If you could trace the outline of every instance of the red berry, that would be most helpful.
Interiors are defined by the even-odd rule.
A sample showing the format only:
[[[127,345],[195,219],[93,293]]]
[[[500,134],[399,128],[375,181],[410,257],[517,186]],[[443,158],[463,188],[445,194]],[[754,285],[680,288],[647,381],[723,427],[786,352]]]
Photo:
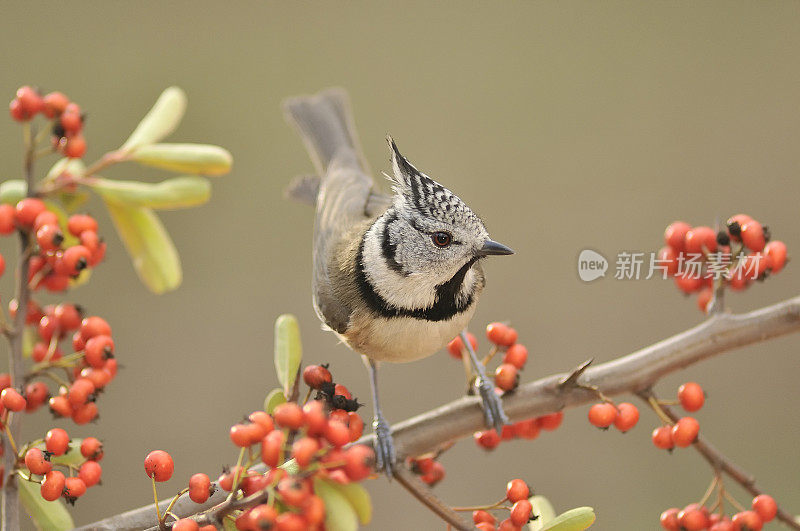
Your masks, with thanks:
[[[733,527],[734,531],[760,531],[763,526],[763,522],[760,516],[754,511],[743,511],[733,516],[732,519]]]
[[[146,457],[144,463],[145,470],[148,477],[154,478],[158,482],[164,482],[171,478],[174,468],[174,463],[172,458],[166,451],[156,450],[149,453]]]
[[[607,428],[614,423],[619,413],[616,407],[612,403],[604,402],[593,405],[588,412],[588,419],[591,424],[599,428]]]
[[[688,447],[696,440],[699,432],[699,424],[697,420],[691,417],[683,417],[672,427],[672,439],[675,445],[679,447]]]
[[[15,220],[18,225],[25,229],[31,229],[37,216],[46,210],[46,206],[44,202],[37,198],[25,198],[18,202],[15,209]]]
[[[34,382],[27,385],[25,389],[26,405],[26,411],[31,412],[37,409],[49,399],[49,390],[46,384],[40,381]]]
[[[340,384],[336,384],[334,387],[334,394],[343,396],[347,399],[349,400],[353,398],[351,393],[344,385]]]
[[[699,226],[691,229],[686,234],[685,247],[687,254],[702,254],[706,252],[715,252],[717,248],[716,232],[708,226]]]
[[[475,524],[476,529],[478,529],[478,531],[496,531],[497,529],[493,523],[484,522],[480,522],[480,523]]]
[[[662,528],[668,531],[680,531],[680,524],[678,520],[678,515],[681,509],[675,508],[671,508],[661,513],[660,518],[660,524]]]
[[[279,430],[274,430],[269,432],[262,441],[261,453],[262,461],[270,467],[275,467],[282,463],[279,462],[285,440],[285,436],[283,432]]]
[[[506,497],[512,504],[521,500],[527,500],[531,495],[529,486],[521,479],[513,479],[507,483],[506,490]]]
[[[541,428],[548,431],[552,431],[558,428],[562,423],[564,414],[562,410],[558,412],[552,413],[541,416],[537,418],[537,422]]]
[[[85,351],[85,360],[88,365],[95,368],[103,368],[106,362],[109,358],[113,358],[114,348],[114,340],[109,336],[103,335],[99,335],[86,340]]]
[[[495,517],[488,512],[484,510],[477,510],[473,512],[473,521],[475,524],[486,523],[491,524],[493,527],[496,522]]]
[[[64,489],[65,481],[65,475],[61,472],[56,470],[52,470],[46,474],[42,482],[40,491],[43,498],[48,501],[55,501],[61,496]]]
[[[676,274],[679,268],[678,253],[676,250],[669,246],[661,248],[658,252],[657,259],[660,267],[666,270],[667,275],[672,276]]]
[[[701,386],[694,382],[687,382],[680,386],[678,390],[678,398],[684,410],[688,412],[693,412],[701,409],[704,404],[705,398],[705,394]]]
[[[84,318],[80,327],[80,334],[84,341],[88,341],[90,338],[101,335],[112,336],[111,328],[105,320],[100,317],[94,316],[89,316],[91,317]]]
[[[45,458],[45,454],[38,448],[31,448],[26,453],[24,458],[25,464],[31,473],[39,475],[44,475],[52,469],[52,464],[49,460]]]
[[[296,513],[289,512],[285,512],[278,515],[276,519],[276,525],[275,527],[276,531],[305,531],[308,529],[308,525],[304,517]]]
[[[88,423],[95,419],[98,415],[98,409],[95,402],[88,402],[73,409],[71,417],[74,422],[79,425],[83,425]]]
[[[78,476],[83,480],[87,487],[91,487],[99,483],[102,475],[102,468],[100,464],[95,461],[90,461],[85,462],[80,466]]]
[[[278,514],[276,510],[271,505],[263,504],[257,506],[250,510],[249,515],[251,524],[255,530],[269,530],[274,527]],[[323,518],[324,516],[324,505],[323,507]],[[311,498],[319,498],[314,496]]]
[[[708,306],[711,301],[713,297],[713,288],[706,286],[701,289],[698,294],[697,303],[698,308],[701,312],[706,313],[708,312]]]
[[[83,124],[80,107],[74,103],[69,103],[65,108],[60,118],[61,125],[67,135],[73,135],[79,133],[82,128]]]
[[[767,243],[764,248],[764,254],[768,259],[769,266],[772,273],[779,273],[783,268],[787,260],[787,247],[782,241],[774,240]]]
[[[490,430],[475,432],[474,437],[475,442],[481,447],[487,450],[491,450],[497,447],[501,441],[501,438],[495,429]]]
[[[708,526],[708,516],[702,509],[689,506],[678,513],[678,520],[682,528],[688,531],[700,531],[706,529]]]
[[[432,465],[430,470],[421,476],[420,475],[420,480],[430,486],[434,486],[442,480],[445,476],[445,468],[440,462],[434,461]]]
[[[67,396],[55,396],[50,398],[48,402],[50,410],[55,416],[60,417],[70,417],[72,414],[72,409],[66,397]]]
[[[672,436],[672,426],[661,426],[653,430],[652,435],[652,443],[658,448],[667,450],[671,450],[675,446]]]
[[[45,210],[38,215],[34,220],[33,229],[38,232],[38,230],[47,225],[53,225],[57,227],[59,226],[59,219],[57,215],[53,212],[49,210]]]
[[[536,418],[532,418],[515,423],[512,427],[512,431],[514,436],[528,440],[532,440],[538,437],[541,428]]]
[[[306,427],[306,433],[310,436],[314,436],[316,437],[324,435],[328,422],[327,416],[324,409],[324,405],[321,401],[313,400],[307,403],[303,406],[303,410]]]
[[[752,508],[760,517],[763,522],[768,522],[774,519],[777,514],[778,507],[774,499],[770,495],[762,494],[755,497],[752,501]]]
[[[309,437],[304,437],[295,441],[292,446],[291,456],[295,459],[298,465],[302,468],[307,467],[312,461],[315,456],[316,452],[320,449],[320,445],[316,438]]]
[[[59,248],[61,244],[64,240],[64,236],[60,229],[57,225],[48,225],[43,226],[37,230],[36,235],[37,242],[40,248],[44,251],[53,251]]]
[[[210,479],[206,474],[200,473],[196,473],[190,477],[188,486],[189,488],[189,498],[196,503],[205,503],[211,495],[211,483]]]
[[[688,294],[693,293],[699,290],[703,287],[703,280],[700,275],[693,271],[688,271],[688,270],[675,276],[674,279],[676,286],[683,292]]]
[[[172,531],[199,531],[200,529],[199,525],[196,521],[189,518],[183,518],[176,521],[171,527]]]
[[[532,505],[527,499],[523,499],[514,503],[511,509],[510,518],[513,523],[519,526],[527,524],[530,519],[532,511]]]
[[[687,233],[692,227],[688,223],[681,221],[675,221],[666,228],[664,237],[665,243],[677,253],[685,251],[686,247],[685,241]]]
[[[91,254],[87,248],[81,245],[76,245],[66,249],[61,258],[56,264],[56,271],[65,275],[74,276],[78,275],[81,271],[89,266],[89,261]]]
[[[44,103],[42,97],[36,89],[26,85],[19,88],[16,93],[16,98],[20,103],[22,110],[27,116],[32,117],[36,114],[44,110]]]
[[[80,308],[72,304],[63,303],[56,306],[54,312],[54,316],[58,321],[62,330],[68,331],[77,330],[80,326],[82,317]]]
[[[349,412],[348,414],[349,420],[348,425],[350,436],[350,441],[353,442],[357,441],[363,435],[364,424],[363,420],[359,414],[355,412]]]
[[[486,330],[487,338],[493,343],[499,346],[510,346],[516,342],[517,336],[516,331],[503,323],[496,322],[488,324]]]
[[[521,531],[521,527],[517,525],[511,521],[510,517],[500,522],[497,528],[498,531]]]
[[[9,108],[9,112],[12,118],[16,121],[26,121],[30,120],[33,116],[28,115],[25,111],[22,104],[19,99],[16,98],[10,101]]]
[[[103,446],[101,441],[94,437],[88,437],[83,439],[80,447],[80,451],[83,457],[89,460],[100,461],[103,457]]]
[[[751,250],[757,252],[762,251],[767,243],[762,225],[757,221],[751,220],[741,225],[741,239],[745,246]]]
[[[311,488],[308,482],[294,477],[288,477],[279,481],[277,485],[276,490],[282,501],[288,505],[297,507],[303,504],[307,498],[311,495]]]
[[[448,343],[447,348],[448,351],[451,356],[456,359],[461,359],[465,347],[462,339],[459,335],[452,340]],[[478,345],[476,337],[472,334],[468,332],[467,336],[473,351],[477,351]]]
[[[97,221],[91,216],[84,214],[76,214],[68,217],[67,227],[69,232],[74,236],[78,237],[85,231],[97,232],[98,228]]]
[[[76,408],[86,403],[90,398],[90,396],[95,390],[94,384],[89,380],[85,378],[78,378],[71,385],[68,392],[67,398],[71,406]]]
[[[313,389],[319,389],[323,384],[332,382],[332,376],[327,367],[319,365],[309,365],[303,371],[303,378],[306,385]]]
[[[254,440],[255,434],[262,431],[260,427],[249,424],[236,424],[230,428],[229,435],[232,442],[238,447],[245,448],[261,439]]]
[[[63,93],[55,91],[48,94],[43,97],[43,113],[49,120],[63,113],[70,101]]]
[[[350,431],[348,426],[341,422],[334,420],[329,421],[325,430],[325,437],[331,445],[339,449],[350,442]]]
[[[75,499],[80,497],[86,492],[87,488],[86,484],[81,478],[77,477],[69,477],[65,479],[64,496],[69,499]]]
[[[73,136],[68,137],[63,150],[64,155],[69,158],[81,158],[85,154],[87,147],[84,135],[78,134]]]
[[[5,204],[0,204],[0,234],[5,235],[11,234],[15,229],[15,208],[11,205],[3,203]]]
[[[291,402],[287,402],[277,406],[273,413],[275,424],[281,427],[289,428],[295,430],[300,428],[304,422],[304,415],[302,409],[298,404]]]
[[[352,481],[360,481],[366,478],[370,475],[375,464],[375,454],[373,449],[365,445],[358,444],[352,446],[346,450],[344,455],[345,461],[344,470],[348,478]]]
[[[528,350],[524,345],[517,343],[508,348],[503,358],[503,363],[511,364],[521,370],[523,369],[527,361],[528,355]]]
[[[621,403],[617,406],[618,414],[614,422],[615,427],[620,431],[624,433],[634,427],[638,423],[639,417],[639,413],[638,409],[635,405],[628,403]]]
[[[516,388],[519,382],[519,376],[517,367],[507,363],[503,363],[496,369],[495,376],[495,385],[505,391],[510,391]]]
[[[248,416],[248,420],[252,423],[257,424],[262,427],[265,436],[274,429],[274,423],[272,418],[269,414],[264,411],[255,411]]]
[[[10,387],[3,389],[0,393],[0,401],[5,408],[11,411],[16,412],[24,410],[27,404],[26,399],[16,390]]]

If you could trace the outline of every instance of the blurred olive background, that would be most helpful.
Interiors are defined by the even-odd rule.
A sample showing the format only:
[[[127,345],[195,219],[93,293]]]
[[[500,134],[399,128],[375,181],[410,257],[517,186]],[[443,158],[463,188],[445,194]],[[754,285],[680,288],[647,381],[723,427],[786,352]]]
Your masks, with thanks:
[[[369,396],[366,374],[358,358],[321,329],[310,303],[311,208],[284,201],[281,191],[291,177],[313,169],[297,135],[282,121],[281,99],[338,84],[350,90],[364,149],[376,173],[388,169],[387,131],[416,165],[455,191],[484,218],[493,237],[515,248],[517,255],[487,262],[488,286],[472,327],[478,333],[490,320],[511,320],[532,353],[524,381],[571,368],[589,357],[607,361],[698,324],[703,316],[669,281],[614,281],[613,262],[618,251],[653,251],[660,247],[663,228],[676,218],[703,225],[742,211],[766,222],[793,253],[800,244],[797,201],[800,164],[800,6],[795,2],[504,2],[339,2],[96,2],[6,3],[0,9],[0,91],[9,101],[18,85],[28,83],[67,93],[87,110],[88,161],[121,143],[166,86],[179,84],[190,96],[186,119],[170,140],[218,143],[234,153],[234,171],[214,181],[213,200],[202,208],[161,214],[182,256],[185,281],[178,291],[155,297],[141,286],[101,204],[89,205],[109,243],[107,262],[70,298],[111,321],[123,370],[100,402],[101,423],[80,428],[40,412],[25,423],[25,435],[36,438],[54,424],[77,436],[96,435],[106,442],[103,488],[92,489],[73,511],[80,524],[148,503],[152,494],[141,461],[151,449],[166,449],[176,458],[175,477],[159,489],[165,497],[180,489],[194,471],[216,474],[237,455],[227,436],[228,426],[259,406],[276,381],[271,358],[274,318],[291,311],[301,320],[306,362],[331,362],[334,376],[362,399]],[[598,511],[597,529],[655,529],[661,510],[699,500],[712,474],[694,451],[658,452],[648,440],[657,418],[644,410],[639,427],[627,435],[590,428],[583,409],[568,411],[562,429],[533,441],[510,442],[487,454],[465,440],[443,457],[448,477],[436,490],[449,503],[464,505],[495,501],[509,478],[522,476],[561,510],[588,504]],[[705,434],[748,471],[789,510],[800,513],[797,402],[797,335],[728,353],[665,379],[658,389],[667,397],[686,379],[701,381],[710,397],[698,416]],[[385,367],[381,375],[385,414],[397,422],[458,397],[463,392],[462,367],[442,353],[416,363]],[[376,510],[370,529],[440,529],[445,526],[401,489],[382,478],[368,483]],[[793,263],[785,272],[728,300],[734,312],[755,309],[799,293],[800,279]],[[0,177],[21,177],[21,134],[8,118],[1,127]],[[610,275],[589,285],[576,275],[577,253],[589,246],[612,260]],[[106,177],[160,179],[167,174],[129,164],[108,170]],[[11,273],[2,280],[2,301],[10,299]],[[16,249],[7,238],[0,247],[9,262]]]

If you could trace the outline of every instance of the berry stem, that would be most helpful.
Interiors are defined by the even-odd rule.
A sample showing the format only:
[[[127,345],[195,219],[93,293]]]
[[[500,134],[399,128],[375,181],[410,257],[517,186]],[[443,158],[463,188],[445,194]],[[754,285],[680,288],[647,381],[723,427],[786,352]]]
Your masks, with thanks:
[[[165,516],[169,514],[172,514],[171,511],[177,501],[180,497],[181,496],[189,491],[189,487],[183,489],[173,497],[170,503],[165,510]],[[174,518],[177,520],[180,518],[176,517]]]
[[[649,405],[665,425],[671,425],[675,422],[667,415],[662,406],[667,405],[662,401],[658,400],[652,393],[652,390],[647,398],[647,401]]]
[[[504,498],[492,504],[484,506],[476,506],[456,507],[452,507],[453,511],[463,512],[480,510],[484,510],[488,511],[500,508],[508,499],[504,497]]]
[[[493,345],[489,352],[484,358],[481,363],[486,367],[491,361],[495,355],[499,352],[499,348],[497,345]]]
[[[157,514],[157,519],[159,523],[159,526],[163,524],[162,518],[159,506],[159,502],[157,494],[156,482],[155,477],[155,473],[151,477],[154,499],[155,506]]]
[[[717,487],[721,487],[721,477],[718,472],[714,474],[711,482],[708,487],[698,504],[703,507],[709,499],[712,494]]]

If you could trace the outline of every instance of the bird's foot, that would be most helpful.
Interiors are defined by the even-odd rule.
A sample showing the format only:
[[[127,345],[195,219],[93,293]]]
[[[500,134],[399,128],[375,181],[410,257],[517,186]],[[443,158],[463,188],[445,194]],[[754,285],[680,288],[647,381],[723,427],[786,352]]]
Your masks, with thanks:
[[[509,424],[509,419],[504,411],[501,398],[496,393],[493,385],[489,379],[479,377],[476,383],[479,393],[481,397],[485,423],[488,428],[495,428],[499,435],[502,430],[503,426]]]
[[[394,469],[396,460],[396,455],[390,426],[382,415],[377,415],[373,423],[373,427],[376,437],[374,446],[376,457],[376,471],[384,471],[388,478],[391,479],[394,473]]]

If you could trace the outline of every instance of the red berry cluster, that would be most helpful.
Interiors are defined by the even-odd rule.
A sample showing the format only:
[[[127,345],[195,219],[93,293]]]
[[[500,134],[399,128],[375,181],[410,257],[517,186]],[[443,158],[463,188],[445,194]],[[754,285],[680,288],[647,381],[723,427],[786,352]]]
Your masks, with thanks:
[[[487,325],[486,332],[487,337],[493,345],[492,349],[484,364],[488,363],[498,352],[504,352],[502,362],[495,371],[495,384],[498,390],[506,392],[513,391],[519,384],[519,372],[524,369],[528,356],[528,351],[525,346],[517,342],[518,334],[515,329],[503,323],[494,322]],[[448,344],[447,350],[454,359],[460,360],[467,355],[461,336],[455,338]],[[469,332],[467,335],[473,350],[477,351],[478,346],[477,339]]]
[[[626,432],[633,428],[638,422],[640,416],[638,409],[635,405],[626,402],[616,405],[608,400],[594,405],[589,410],[588,415],[588,419],[591,424],[601,429],[607,430],[612,424],[621,432]]]
[[[91,216],[80,214],[70,216],[65,226],[61,226],[58,215],[49,209],[42,200],[37,198],[24,198],[14,206],[7,204],[0,204],[0,235],[8,235],[17,230],[27,233],[30,239],[36,243],[34,253],[30,258],[28,280],[30,289],[36,291],[43,288],[51,292],[62,292],[70,286],[70,280],[75,278],[85,269],[95,267],[105,258],[106,244],[97,234],[98,224]]]
[[[273,492],[272,500],[236,514],[236,529],[258,531],[263,529],[288,530],[322,529],[325,513],[324,501],[314,491],[314,479],[324,479],[341,484],[361,481],[372,475],[375,458],[373,449],[364,445],[348,445],[358,440],[363,433],[364,423],[359,414],[346,408],[357,408],[357,403],[345,386],[333,383],[330,371],[324,365],[312,365],[303,370],[303,378],[310,390],[318,391],[318,399],[309,400],[302,406],[296,402],[287,402],[277,405],[271,415],[265,411],[254,411],[244,421],[231,426],[229,436],[234,445],[240,448],[243,456],[250,456],[235,467],[225,469],[215,485],[222,490],[248,496],[261,492]],[[166,481],[171,477],[173,468],[172,458],[165,451],[153,451],[145,459],[145,472],[156,481]],[[197,503],[205,503],[216,488],[206,474],[198,473],[190,477],[188,491],[190,499]],[[186,519],[175,522],[173,529],[200,529],[196,521]],[[295,474],[282,467],[289,459],[293,459],[299,469]],[[257,463],[257,455],[268,468],[264,474],[253,468]],[[252,450],[260,445],[260,453]]]
[[[716,231],[707,226],[694,227],[683,221],[675,221],[666,228],[664,237],[667,245],[658,251],[658,262],[668,275],[673,277],[677,287],[686,294],[698,293],[698,307],[705,313],[712,298],[715,285],[737,291],[745,289],[755,280],[764,280],[768,274],[775,274],[781,271],[787,262],[787,247],[782,241],[770,240],[769,228],[747,215],[739,214],[728,219],[724,229]]]
[[[531,521],[537,519],[539,515],[534,515],[532,505],[528,498],[533,495],[530,488],[522,479],[513,479],[506,485],[506,497],[503,502],[507,501],[511,505],[497,504],[486,508],[473,511],[473,520],[475,527],[481,531],[519,531]],[[489,510],[509,510],[509,516],[498,523],[496,518]]]
[[[778,510],[775,500],[770,495],[762,494],[752,499],[752,510],[744,510],[735,514],[730,518],[722,512],[711,512],[707,507],[693,502],[682,509],[676,508],[671,508],[663,512],[660,517],[660,523],[662,528],[668,531],[760,531],[765,523],[774,519]]]
[[[100,483],[102,468],[99,462],[104,455],[102,443],[94,437],[89,437],[79,441],[71,441],[66,431],[60,428],[53,428],[47,432],[45,438],[33,441],[21,449],[18,458],[19,466],[27,469],[28,473],[23,479],[41,484],[40,491],[43,500],[54,501],[62,497],[71,505],[90,488]],[[59,458],[66,455],[75,444],[79,445],[83,461],[77,465]],[[55,467],[61,467],[65,472],[60,471]]]
[[[499,435],[495,429],[476,432],[474,435],[474,439],[477,445],[486,450],[492,450],[498,446],[501,442],[516,439],[523,439],[532,440],[537,438],[542,430],[549,431],[555,431],[561,424],[564,416],[563,411],[557,412],[535,417],[504,426]]]
[[[657,448],[671,450],[676,446],[681,447],[688,447],[696,441],[700,428],[699,423],[694,417],[681,417],[674,425],[665,424],[653,430],[652,435],[652,442]],[[678,392],[678,399],[683,409],[689,412],[698,411],[703,405],[705,401],[705,394],[701,386],[694,382],[687,382],[680,386]]]
[[[82,132],[85,117],[82,113],[80,107],[61,92],[51,92],[43,96],[37,89],[27,85],[19,88],[16,93],[16,97],[10,102],[9,109],[11,117],[18,122],[28,122],[40,113],[47,119],[51,121],[51,129],[53,133],[53,148],[69,158],[81,158],[86,152],[86,142]]]

